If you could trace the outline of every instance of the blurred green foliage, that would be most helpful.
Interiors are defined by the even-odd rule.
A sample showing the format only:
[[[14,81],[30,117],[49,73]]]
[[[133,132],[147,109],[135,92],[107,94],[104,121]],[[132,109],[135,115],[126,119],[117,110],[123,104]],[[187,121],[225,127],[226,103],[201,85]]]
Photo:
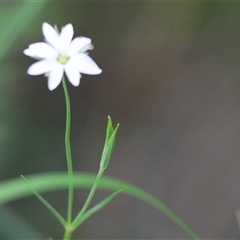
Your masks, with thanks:
[[[51,1],[31,2],[15,2],[0,2],[0,155],[0,179],[4,180],[32,173],[66,170],[64,147],[65,106],[63,92],[61,87],[50,93],[47,88],[44,76],[34,77],[27,76],[26,70],[33,61],[21,53],[29,44],[43,40],[41,26],[44,21],[61,26],[69,22],[73,24],[76,36],[82,35],[92,38],[95,49],[89,53],[104,71],[100,76],[83,76],[80,88],[69,87],[73,107],[72,126],[72,145],[74,170],[96,172],[104,140],[106,115],[111,115],[114,120],[122,123],[113,159],[106,174],[126,180],[144,189],[166,203],[205,239],[239,239],[239,232],[234,212],[239,206],[240,193],[239,188],[240,177],[239,170],[239,124],[240,86],[239,75],[240,55],[239,15],[240,5],[236,2],[214,2],[210,1],[198,2],[97,2],[75,1],[55,2]],[[108,207],[86,222],[76,233],[77,238],[117,238],[121,239],[142,238],[154,239],[158,238],[173,239],[189,237],[180,231],[164,216],[159,216],[156,212],[134,200],[121,196]],[[5,219],[21,220],[16,225],[23,230],[18,237],[23,239],[31,238],[34,230],[39,239],[50,235],[55,239],[60,238],[62,233],[53,219],[34,198],[27,198],[7,205],[0,212],[5,218],[0,220],[0,238],[6,239]],[[46,194],[46,198],[64,215],[66,211],[66,192],[53,193]],[[86,191],[75,193],[75,201],[81,205],[85,199]],[[76,206],[75,213],[80,209]]]

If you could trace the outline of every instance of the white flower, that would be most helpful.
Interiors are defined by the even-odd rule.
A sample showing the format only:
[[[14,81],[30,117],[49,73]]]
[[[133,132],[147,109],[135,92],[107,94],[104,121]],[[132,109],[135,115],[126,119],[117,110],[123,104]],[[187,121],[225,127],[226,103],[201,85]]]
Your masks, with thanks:
[[[100,74],[102,71],[92,59],[88,55],[87,51],[92,48],[91,39],[84,37],[77,37],[72,40],[74,32],[72,24],[68,24],[62,28],[60,35],[52,26],[47,23],[43,23],[42,28],[43,33],[46,42],[41,42],[30,44],[28,48],[23,51],[25,55],[40,60],[29,67],[27,71],[28,75],[35,75],[46,74],[48,77],[48,87],[51,91],[55,89],[60,83],[62,79],[64,72],[72,85],[77,86],[80,84],[81,73],[85,74],[94,75]]]

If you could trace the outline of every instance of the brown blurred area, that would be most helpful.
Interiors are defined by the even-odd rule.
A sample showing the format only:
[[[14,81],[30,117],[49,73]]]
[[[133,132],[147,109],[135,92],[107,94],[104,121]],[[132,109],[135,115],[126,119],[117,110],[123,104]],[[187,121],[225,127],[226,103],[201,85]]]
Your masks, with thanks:
[[[194,229],[202,239],[240,239],[240,234],[235,214],[240,205],[240,114],[240,27],[240,3],[192,2],[80,2],[49,2],[24,31],[4,61],[5,74],[0,91],[1,100],[0,111],[0,179],[4,180],[24,174],[66,170],[64,147],[65,107],[63,91],[61,86],[52,92],[48,91],[46,80],[43,76],[33,77],[27,75],[26,70],[33,61],[21,53],[31,42],[42,41],[41,24],[46,22],[60,26],[72,22],[76,36],[82,35],[92,38],[95,49],[89,53],[104,72],[98,76],[83,75],[80,86],[76,89],[68,83],[72,105],[72,147],[74,171],[97,172],[105,135],[105,130],[108,114],[112,117],[114,124],[120,123],[120,127],[115,150],[106,174],[132,183],[150,193],[166,204]],[[148,205],[126,195],[121,195],[82,225],[75,233],[75,239],[189,239],[189,236],[164,215]],[[59,240],[64,232],[55,220],[33,196],[6,205],[41,233],[44,239],[50,236]],[[67,193],[63,191],[43,195],[65,215],[66,209]],[[75,199],[75,214],[79,210],[88,191],[76,190]],[[100,191],[96,199],[102,199],[107,193]],[[0,238],[6,238],[2,232],[0,219]],[[29,238],[23,233],[18,238],[25,239]]]

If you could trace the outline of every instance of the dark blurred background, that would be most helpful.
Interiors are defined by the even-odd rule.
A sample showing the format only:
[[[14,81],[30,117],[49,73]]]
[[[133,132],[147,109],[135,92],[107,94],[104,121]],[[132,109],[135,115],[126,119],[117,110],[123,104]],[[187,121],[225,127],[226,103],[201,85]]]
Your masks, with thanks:
[[[14,30],[10,32],[8,38],[11,43],[7,49],[2,45],[0,51],[6,52],[0,61],[0,180],[6,180],[28,174],[66,170],[64,146],[65,116],[65,103],[62,86],[51,92],[47,88],[47,81],[43,76],[33,77],[27,75],[26,69],[35,61],[23,55],[22,51],[31,43],[44,40],[41,29],[43,21],[60,26],[69,23],[73,24],[76,36],[82,35],[92,38],[95,48],[90,54],[104,72],[98,76],[84,75],[78,89],[68,84],[72,103],[72,133],[71,137],[74,171],[97,172],[105,135],[105,130],[108,114],[112,117],[114,124],[121,123],[114,153],[106,174],[129,182],[145,190],[165,203],[185,221],[204,239],[240,239],[240,233],[234,212],[240,207],[240,109],[240,3],[192,2],[76,2],[58,2],[32,3],[32,8],[39,8],[33,16],[20,19]],[[148,205],[138,200],[122,194],[110,204],[84,223],[74,234],[75,239],[186,239],[190,237],[164,215]],[[0,206],[0,239],[61,239],[64,230],[45,208],[33,196]],[[0,2],[0,28],[1,32],[8,27],[23,2]],[[43,194],[62,214],[66,215],[67,191],[56,192]],[[88,191],[77,189],[75,196],[75,215],[81,207]],[[99,190],[96,199],[102,199],[107,193]]]

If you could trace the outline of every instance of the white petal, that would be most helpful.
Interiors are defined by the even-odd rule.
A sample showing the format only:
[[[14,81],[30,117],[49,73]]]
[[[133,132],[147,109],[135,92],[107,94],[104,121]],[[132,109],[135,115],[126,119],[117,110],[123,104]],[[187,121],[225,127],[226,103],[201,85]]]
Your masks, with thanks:
[[[24,54],[30,57],[34,57],[35,54],[34,51],[28,48],[29,49],[25,49],[23,52]]]
[[[64,53],[68,48],[70,44],[73,37],[73,35],[74,33],[72,24],[67,24],[67,25],[63,27],[60,34],[61,50]]]
[[[78,37],[74,39],[71,43],[68,50],[68,56],[72,56],[80,51],[86,46],[90,46],[84,51],[87,51],[91,45],[91,40],[90,38],[82,37]]]
[[[42,28],[43,34],[47,42],[53,46],[51,47],[54,47],[57,51],[59,48],[59,35],[55,29],[49,24],[45,22],[44,22],[42,26]]]
[[[56,64],[57,62],[50,60],[42,60],[40,61],[39,61],[33,64],[28,68],[27,73],[30,75],[38,75],[46,73],[52,71],[52,70]]]
[[[59,64],[55,66],[53,70],[49,73],[48,82],[48,87],[50,91],[54,90],[60,83],[62,79],[63,73],[63,66],[60,64]]]
[[[81,74],[82,73],[92,75],[96,75],[101,73],[102,71],[92,59],[86,54],[83,54],[81,53],[76,55],[71,58],[71,61],[74,61],[74,65],[78,67],[77,68]]]
[[[71,60],[69,60],[67,64],[64,66],[66,75],[67,75],[68,79],[72,84],[74,86],[79,86],[80,82],[81,75],[78,70],[77,68]]]
[[[58,55],[58,54],[49,44],[42,42],[38,42],[40,43],[36,43],[29,45],[28,51],[25,51],[24,53],[29,56],[32,57],[43,58],[55,60]]]

